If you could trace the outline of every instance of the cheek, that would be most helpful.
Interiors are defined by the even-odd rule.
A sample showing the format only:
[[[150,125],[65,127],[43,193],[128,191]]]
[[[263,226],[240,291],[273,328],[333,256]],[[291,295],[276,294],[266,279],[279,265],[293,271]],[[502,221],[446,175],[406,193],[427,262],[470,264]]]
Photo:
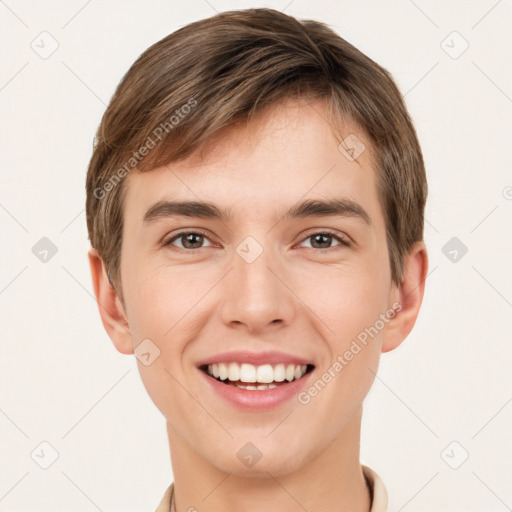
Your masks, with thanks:
[[[173,418],[172,410],[186,410],[186,397],[179,383],[183,381],[182,358],[184,347],[180,337],[180,333],[187,320],[187,313],[190,309],[189,301],[180,290],[181,284],[157,271],[141,272],[127,280],[126,296],[131,298],[127,310],[134,313],[129,316],[130,330],[135,347],[144,340],[150,351],[158,355],[148,366],[142,362],[142,357],[137,359],[137,363],[142,382],[152,401],[166,418]]]
[[[308,279],[297,284],[297,294],[323,324],[322,331],[326,333],[326,337],[331,340],[330,344],[333,349],[342,350],[350,340],[366,327],[373,324],[387,308],[387,301],[390,290],[386,271],[379,267],[379,263],[374,260],[366,265],[362,261],[321,267],[310,269]]]
[[[321,423],[330,424],[329,431],[332,436],[336,435],[360,405],[370,388],[377,373],[382,344],[382,332],[385,325],[380,316],[387,311],[386,295],[381,284],[371,280],[346,277],[335,285],[331,285],[328,293],[323,293],[315,311],[329,329],[323,328],[326,357],[322,359],[321,366],[310,390],[306,390],[305,402],[311,399],[315,413]],[[328,422],[324,414],[330,418]]]
[[[156,346],[159,352],[159,357],[155,362],[154,372],[149,372],[139,363],[140,372],[147,388],[154,387],[150,380],[155,381],[155,393],[160,393],[158,387],[173,388],[179,386],[172,377],[183,380],[183,363],[189,341],[198,337],[208,319],[208,312],[202,308],[201,297],[205,295],[211,287],[211,280],[205,280],[199,275],[191,275],[178,268],[171,269],[167,265],[144,270],[140,268],[138,274],[133,274],[126,288],[126,296],[130,298],[128,309],[134,315],[129,315],[130,331],[135,346],[143,340],[148,339]]]
[[[189,287],[185,286],[177,272],[171,275],[162,268],[151,268],[141,262],[140,265],[126,265],[127,271],[125,282],[125,296],[127,300],[127,308],[130,315],[130,329],[134,337],[141,337],[155,339],[158,343],[162,343],[171,337],[174,326],[184,317],[193,305],[191,293],[187,293]]]
[[[333,427],[333,432],[340,428],[350,412],[354,412],[370,388],[375,377],[373,372],[377,372],[382,342],[382,331],[385,325],[380,318],[388,309],[387,299],[389,292],[388,275],[385,269],[373,260],[373,264],[363,265],[360,260],[357,264],[340,267],[321,268],[308,279],[309,286],[303,287],[301,292],[305,302],[316,315],[311,317],[323,334],[325,346],[325,356],[322,360],[316,387],[321,391],[316,406],[321,410],[326,403],[331,404],[326,408],[336,413],[338,420]]]

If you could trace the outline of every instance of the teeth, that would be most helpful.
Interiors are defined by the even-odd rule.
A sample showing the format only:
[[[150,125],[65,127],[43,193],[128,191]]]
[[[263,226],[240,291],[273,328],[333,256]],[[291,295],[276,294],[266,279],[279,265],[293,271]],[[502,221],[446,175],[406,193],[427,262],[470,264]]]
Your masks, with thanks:
[[[257,369],[255,366],[248,364],[242,364],[240,367],[240,380],[243,382],[257,382]]]
[[[235,384],[235,388],[236,387],[249,390],[261,390],[272,389],[278,387],[274,384],[269,383],[271,384],[261,384],[257,386],[249,385],[243,385]]]
[[[230,363],[228,369],[228,379],[231,381],[235,381],[233,382],[240,380],[240,369],[238,364],[234,363]]]
[[[228,369],[226,365],[224,364],[219,364],[218,367],[219,374],[219,378],[222,380],[226,380],[228,376]]]
[[[271,365],[269,364],[264,364],[266,365],[259,366],[257,367],[256,374],[256,378],[257,382],[264,383],[269,383],[273,382],[274,378],[274,371]]]
[[[228,380],[232,382],[257,383],[275,386],[270,384],[274,382],[292,381],[300,378],[306,373],[307,365],[298,365],[290,364],[286,365],[282,363],[274,365],[268,364],[257,366],[245,363],[239,364],[235,362],[225,363],[224,362],[208,365],[207,370],[208,374],[221,380]],[[272,388],[269,386],[254,386],[236,385],[245,389],[267,389]]]
[[[285,365],[283,364],[279,364],[274,367],[274,380],[277,382],[281,382],[285,380],[286,376]]]

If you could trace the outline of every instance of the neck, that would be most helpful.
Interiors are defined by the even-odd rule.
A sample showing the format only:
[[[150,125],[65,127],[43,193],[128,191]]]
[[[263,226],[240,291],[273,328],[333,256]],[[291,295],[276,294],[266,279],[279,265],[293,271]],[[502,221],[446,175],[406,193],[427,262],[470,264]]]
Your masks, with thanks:
[[[221,470],[194,450],[168,421],[167,426],[175,488],[174,511],[179,512],[207,508],[209,512],[233,512],[241,510],[248,512],[258,512],[262,510],[269,512],[323,512],[327,511],[346,512],[369,512],[371,507],[371,499],[359,459],[360,433],[362,407],[360,408],[346,426],[332,442],[301,465],[288,472],[281,472],[275,476],[270,469],[253,477],[235,474]]]

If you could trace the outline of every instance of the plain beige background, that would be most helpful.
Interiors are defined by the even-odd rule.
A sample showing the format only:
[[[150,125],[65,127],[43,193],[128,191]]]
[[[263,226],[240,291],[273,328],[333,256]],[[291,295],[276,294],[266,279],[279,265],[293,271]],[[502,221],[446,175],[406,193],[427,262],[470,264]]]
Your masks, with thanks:
[[[378,376],[366,400],[360,459],[379,473],[390,494],[390,511],[500,511],[512,508],[512,445],[510,438],[512,419],[512,271],[512,168],[510,119],[512,115],[512,2],[508,0],[365,1],[289,0],[262,2],[216,0],[162,1],[67,0],[46,2],[5,0],[0,3],[1,42],[0,99],[0,226],[2,242],[0,273],[0,304],[2,319],[0,367],[0,511],[152,511],[172,478],[164,419],[151,402],[139,378],[134,357],[118,354],[103,329],[93,295],[87,259],[88,242],[85,221],[85,175],[95,130],[117,83],[141,51],[180,26],[228,9],[267,5],[295,16],[321,20],[392,73],[403,93],[416,126],[425,157],[430,188],[425,228],[430,264],[423,307],[413,332],[397,350],[383,355]],[[39,243],[51,248],[45,263],[38,256]]]

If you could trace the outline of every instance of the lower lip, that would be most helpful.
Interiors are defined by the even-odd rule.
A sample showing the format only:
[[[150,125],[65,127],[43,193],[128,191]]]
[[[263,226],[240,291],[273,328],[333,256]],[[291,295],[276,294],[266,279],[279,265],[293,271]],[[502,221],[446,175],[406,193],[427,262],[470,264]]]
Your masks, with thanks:
[[[308,381],[313,371],[306,374],[301,378],[275,388],[263,390],[248,390],[231,385],[223,383],[205,373],[202,369],[198,369],[209,386],[217,393],[237,408],[245,410],[266,410],[275,408],[286,402],[298,394]]]

